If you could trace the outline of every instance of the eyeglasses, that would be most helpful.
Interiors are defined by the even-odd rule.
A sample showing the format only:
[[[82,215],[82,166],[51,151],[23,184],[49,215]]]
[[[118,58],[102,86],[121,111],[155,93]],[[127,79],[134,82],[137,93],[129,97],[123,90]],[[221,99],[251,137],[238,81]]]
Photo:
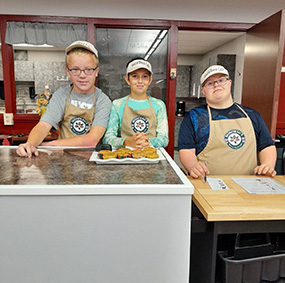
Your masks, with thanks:
[[[204,84],[204,87],[208,89],[210,89],[214,88],[215,84],[216,83],[221,86],[225,85],[226,83],[229,79],[230,78],[222,77],[217,80],[213,81],[209,81]]]
[[[81,70],[82,69],[71,69],[67,68],[71,73],[72,75],[76,76],[80,76],[82,71],[83,73],[84,71],[84,74],[89,76],[92,75],[97,68],[97,67],[95,68],[89,68]]]

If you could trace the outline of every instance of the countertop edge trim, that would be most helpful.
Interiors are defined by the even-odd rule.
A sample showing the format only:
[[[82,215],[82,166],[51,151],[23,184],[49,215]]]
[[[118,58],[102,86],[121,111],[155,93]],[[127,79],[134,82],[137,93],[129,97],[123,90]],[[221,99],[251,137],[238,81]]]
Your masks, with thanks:
[[[128,185],[124,184],[120,185],[116,184],[112,185],[99,185],[93,184],[95,185],[6,185],[8,186],[2,185],[0,188],[0,196],[9,195],[193,195],[193,190],[192,186],[180,185],[175,184],[173,185],[169,185],[163,184],[163,185],[129,184]]]

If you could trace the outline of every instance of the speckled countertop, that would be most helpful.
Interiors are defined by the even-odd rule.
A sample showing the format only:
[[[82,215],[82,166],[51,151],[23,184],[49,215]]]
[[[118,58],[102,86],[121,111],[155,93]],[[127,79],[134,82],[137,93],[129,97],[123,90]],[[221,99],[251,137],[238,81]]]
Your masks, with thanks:
[[[103,184],[182,184],[182,182],[167,160],[163,160],[156,164],[114,165],[102,165],[89,161],[92,151],[88,151],[66,150],[62,149],[58,150],[45,150],[41,151],[39,157],[26,158],[18,157],[15,148],[5,148],[4,146],[0,148],[0,158],[2,167],[0,171],[0,185],[31,185],[35,184],[50,185]]]

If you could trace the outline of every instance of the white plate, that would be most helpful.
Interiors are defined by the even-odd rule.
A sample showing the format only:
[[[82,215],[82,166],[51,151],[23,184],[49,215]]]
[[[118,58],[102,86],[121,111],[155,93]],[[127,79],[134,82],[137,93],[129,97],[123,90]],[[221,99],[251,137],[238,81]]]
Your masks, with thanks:
[[[98,156],[98,152],[93,152],[89,160],[90,161],[94,161],[98,164],[150,164],[157,163],[162,160],[165,160],[165,158],[159,149],[157,149],[157,153],[159,156],[159,157],[155,159],[143,158],[138,159],[130,158],[120,159],[112,158],[104,160],[105,159],[100,159]]]

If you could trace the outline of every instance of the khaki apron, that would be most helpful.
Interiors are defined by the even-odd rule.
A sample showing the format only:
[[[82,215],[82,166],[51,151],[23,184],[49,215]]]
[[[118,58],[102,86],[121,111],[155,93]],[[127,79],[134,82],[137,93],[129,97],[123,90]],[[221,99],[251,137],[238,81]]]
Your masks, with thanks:
[[[82,135],[87,134],[90,130],[94,116],[95,112],[96,100],[96,89],[94,92],[94,106],[90,109],[82,109],[77,107],[68,102],[71,93],[72,91],[72,87],[66,99],[64,115],[64,117],[61,123],[60,127],[60,131],[58,139],[64,139]]]
[[[151,107],[146,109],[136,110],[136,111],[129,107],[128,104],[129,96],[126,101],[126,103],[122,119],[121,136],[121,137],[125,137],[132,136],[138,132],[145,132],[148,138],[152,138],[156,137],[156,115],[153,107],[151,103],[149,97],[148,100]]]
[[[211,112],[209,106],[207,106],[209,115],[209,139],[207,144],[203,151],[198,154],[197,159],[200,161],[206,161],[206,164],[209,170],[212,175],[244,175],[253,174],[253,170],[257,165],[257,158],[256,139],[253,126],[250,119],[245,111],[238,105],[237,105],[246,116],[246,118],[219,120],[212,121]]]

